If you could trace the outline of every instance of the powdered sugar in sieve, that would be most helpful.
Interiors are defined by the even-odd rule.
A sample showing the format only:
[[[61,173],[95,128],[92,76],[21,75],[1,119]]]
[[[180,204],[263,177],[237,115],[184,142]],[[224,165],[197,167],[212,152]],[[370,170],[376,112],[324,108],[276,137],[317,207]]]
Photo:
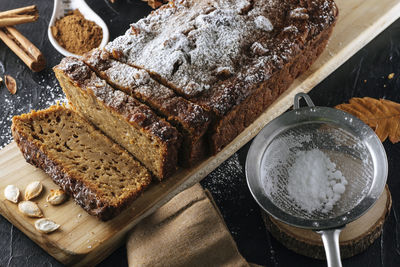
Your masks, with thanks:
[[[283,131],[275,137],[265,151],[262,159],[261,180],[265,194],[281,209],[296,216],[309,219],[322,219],[335,217],[346,212],[359,203],[369,191],[371,180],[363,177],[371,177],[373,172],[371,156],[363,143],[357,137],[342,129],[326,123],[314,123],[293,126]],[[361,195],[360,188],[364,189]]]

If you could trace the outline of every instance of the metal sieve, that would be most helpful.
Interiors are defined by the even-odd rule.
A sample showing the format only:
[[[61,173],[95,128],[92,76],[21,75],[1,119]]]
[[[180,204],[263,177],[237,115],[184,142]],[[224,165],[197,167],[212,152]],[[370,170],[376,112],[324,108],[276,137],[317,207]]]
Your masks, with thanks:
[[[300,92],[294,99],[294,109],[276,118],[263,128],[254,140],[249,150],[246,161],[246,175],[249,188],[253,196],[258,203],[268,214],[285,223],[298,227],[314,230],[321,235],[325,249],[328,266],[341,266],[339,246],[339,235],[343,227],[361,216],[375,203],[383,191],[386,183],[388,168],[386,153],[380,141],[372,129],[356,117],[337,109],[325,107],[315,107],[308,95]],[[287,188],[289,175],[288,171],[295,161],[294,155],[300,151],[308,151],[312,149],[319,149],[336,165],[336,169],[341,171],[348,183],[344,192],[330,211],[323,212],[319,210],[309,211],[304,210],[290,195]],[[308,107],[300,108],[300,98],[305,98]]]

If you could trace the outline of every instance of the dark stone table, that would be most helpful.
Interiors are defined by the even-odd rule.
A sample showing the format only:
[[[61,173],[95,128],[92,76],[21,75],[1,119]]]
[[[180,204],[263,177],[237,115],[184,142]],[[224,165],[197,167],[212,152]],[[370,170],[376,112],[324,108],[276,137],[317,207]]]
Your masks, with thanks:
[[[252,198],[246,185],[244,173],[244,164],[249,145],[247,144],[200,183],[211,191],[242,254],[248,261],[269,266],[326,266],[326,262],[310,259],[288,250],[267,233],[262,221],[259,208]],[[400,102],[400,20],[398,20],[311,91],[310,95],[316,105],[325,106],[333,106],[354,97],[368,96],[387,99]],[[51,69],[62,58],[49,43],[47,36],[47,27],[53,7],[53,1],[49,0],[34,1],[40,12],[40,18],[36,23],[18,26],[19,30],[41,49],[48,61],[47,68],[39,73],[33,73],[0,41],[0,77],[7,73],[17,79],[18,94],[11,96],[3,84],[0,88],[0,147],[11,141],[10,120],[13,115],[35,109],[44,108],[62,98],[62,92]],[[387,140],[384,144],[389,160],[389,171],[388,182],[393,198],[393,208],[384,228],[383,235],[364,253],[343,261],[344,266],[364,267],[369,266],[400,266],[400,225],[397,218],[400,213],[400,144],[392,144]],[[61,265],[0,215],[0,266],[59,266]],[[144,16],[151,10],[146,4],[137,0],[120,0],[114,5],[109,4],[107,0],[91,0],[87,3],[107,22],[111,35],[111,40],[124,33],[130,23]],[[122,246],[101,263],[100,266],[127,266],[125,246]],[[17,0],[11,1],[2,0],[0,4],[0,11],[28,5],[28,1]],[[387,79],[388,73],[395,73],[394,79]]]

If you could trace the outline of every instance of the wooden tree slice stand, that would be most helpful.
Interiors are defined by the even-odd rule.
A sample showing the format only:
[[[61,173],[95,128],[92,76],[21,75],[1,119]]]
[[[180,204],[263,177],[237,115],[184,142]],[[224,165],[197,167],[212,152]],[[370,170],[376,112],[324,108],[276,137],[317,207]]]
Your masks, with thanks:
[[[353,222],[346,225],[340,235],[340,249],[342,258],[348,258],[360,253],[367,249],[381,234],[384,223],[389,214],[392,203],[391,194],[386,184],[385,190],[372,208],[365,214]],[[262,211],[262,216],[267,229],[272,235],[276,239],[289,249],[299,254],[318,259],[325,259],[325,253],[322,241],[320,235],[311,230],[303,229],[291,226],[279,221]]]

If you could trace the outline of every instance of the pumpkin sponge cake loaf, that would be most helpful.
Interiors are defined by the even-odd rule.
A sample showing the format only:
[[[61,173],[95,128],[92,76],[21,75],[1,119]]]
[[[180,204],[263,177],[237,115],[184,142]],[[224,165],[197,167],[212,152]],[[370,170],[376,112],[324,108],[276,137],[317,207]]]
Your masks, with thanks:
[[[12,130],[13,136],[27,162],[44,170],[53,180],[57,184],[90,214],[96,216],[102,220],[109,220],[119,213],[139,195],[151,183],[151,174],[127,152],[112,141],[75,112],[60,106],[54,106],[46,110],[20,115],[13,118]]]
[[[109,137],[127,150],[149,169],[155,177],[160,180],[170,175],[176,171],[177,166],[178,152],[181,140],[181,136],[176,128],[163,119],[159,117],[147,106],[121,91],[113,89],[107,82],[98,77],[87,65],[77,58],[67,57],[62,60],[60,64],[54,67],[55,74],[72,107]]]

